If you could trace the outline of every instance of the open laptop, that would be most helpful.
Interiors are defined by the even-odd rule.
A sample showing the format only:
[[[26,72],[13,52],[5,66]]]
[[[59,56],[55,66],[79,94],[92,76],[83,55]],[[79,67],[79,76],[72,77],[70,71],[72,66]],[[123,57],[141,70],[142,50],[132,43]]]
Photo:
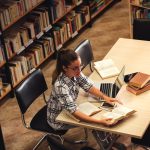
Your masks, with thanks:
[[[114,83],[101,83],[100,86],[100,91],[101,91],[105,94],[110,97],[115,98],[122,86],[125,82],[124,81],[125,66],[124,65],[120,72]],[[102,98],[99,99],[102,100]]]

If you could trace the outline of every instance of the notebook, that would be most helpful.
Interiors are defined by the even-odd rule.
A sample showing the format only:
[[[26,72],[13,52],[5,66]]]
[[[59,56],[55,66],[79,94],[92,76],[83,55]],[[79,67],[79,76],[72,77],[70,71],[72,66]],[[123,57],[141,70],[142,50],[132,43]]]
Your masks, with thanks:
[[[100,86],[100,91],[101,91],[105,94],[110,97],[115,98],[122,86],[125,82],[124,81],[125,66],[124,65],[120,72],[114,83],[101,83]],[[102,98],[99,99],[102,100]]]

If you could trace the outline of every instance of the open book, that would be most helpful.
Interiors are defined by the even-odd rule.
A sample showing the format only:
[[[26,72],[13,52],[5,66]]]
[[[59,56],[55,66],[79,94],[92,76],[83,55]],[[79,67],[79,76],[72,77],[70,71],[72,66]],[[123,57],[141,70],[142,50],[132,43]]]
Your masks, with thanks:
[[[136,112],[136,111],[132,109],[122,105],[120,105],[116,107],[110,112],[107,112],[102,115],[103,118],[112,118],[112,121],[115,122],[116,122],[123,119],[123,118],[127,117]]]
[[[81,112],[89,116],[91,116],[101,111],[102,109],[99,108],[93,104],[89,102],[85,102],[81,104],[80,103],[78,107],[80,112]],[[75,120],[79,122],[80,120],[75,117],[70,113],[67,111],[65,111],[67,115],[68,115]]]
[[[103,79],[106,78],[112,77],[117,75],[121,72],[119,70],[115,65],[112,59],[105,59],[101,61],[94,62],[94,67],[96,70],[100,75]]]

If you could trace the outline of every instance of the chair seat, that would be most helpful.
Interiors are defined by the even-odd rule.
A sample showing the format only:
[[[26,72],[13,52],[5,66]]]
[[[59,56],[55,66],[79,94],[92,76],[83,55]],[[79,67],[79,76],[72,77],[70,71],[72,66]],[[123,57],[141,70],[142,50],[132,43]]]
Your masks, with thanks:
[[[66,130],[55,130],[51,127],[49,125],[47,122],[47,105],[46,105],[41,109],[40,109],[36,115],[35,115],[31,121],[30,126],[32,129],[45,132],[50,133],[56,134],[59,135],[63,135],[68,131]]]
[[[144,146],[149,147],[150,147],[150,124],[144,135],[142,139],[132,138],[131,137],[131,141],[135,144]]]

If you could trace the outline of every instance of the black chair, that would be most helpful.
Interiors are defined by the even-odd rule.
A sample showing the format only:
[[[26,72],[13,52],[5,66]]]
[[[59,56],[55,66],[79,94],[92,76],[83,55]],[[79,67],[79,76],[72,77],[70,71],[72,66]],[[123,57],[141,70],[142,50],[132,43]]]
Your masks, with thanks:
[[[90,66],[91,71],[93,71],[92,67],[92,63],[93,59],[94,59],[91,45],[89,40],[87,39],[83,41],[75,48],[75,52],[78,53],[78,54],[81,58],[82,64],[83,66],[82,71],[87,65],[91,65]]]
[[[0,150],[5,150],[5,147],[3,135],[1,127],[1,124],[0,127]]]
[[[26,119],[25,118],[25,114],[29,111],[27,111],[33,102],[37,100],[39,96],[43,94],[43,98],[46,104],[46,100],[44,92],[47,90],[47,85],[44,77],[40,69],[39,69],[37,70],[36,70],[24,81],[15,89],[15,93],[21,112],[22,120],[23,124],[27,129],[31,129],[42,132],[46,133],[39,141],[35,147],[33,149],[39,148],[38,147],[43,140],[47,139],[47,137],[52,136],[59,137],[62,143],[63,143],[63,139],[62,135],[64,135],[65,134],[67,130],[62,130],[56,131],[48,125],[47,120],[47,105],[45,104],[32,118],[30,123],[27,123]]]
[[[139,145],[143,147],[148,150],[149,149],[150,150],[150,124],[146,131],[142,139],[132,138],[131,137],[131,142],[134,144]]]
[[[148,40],[149,42],[150,38],[150,19],[134,19],[133,22],[133,39],[146,40]]]

